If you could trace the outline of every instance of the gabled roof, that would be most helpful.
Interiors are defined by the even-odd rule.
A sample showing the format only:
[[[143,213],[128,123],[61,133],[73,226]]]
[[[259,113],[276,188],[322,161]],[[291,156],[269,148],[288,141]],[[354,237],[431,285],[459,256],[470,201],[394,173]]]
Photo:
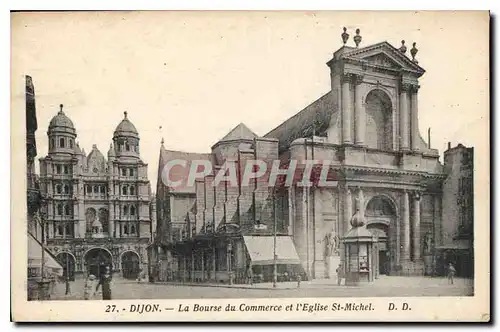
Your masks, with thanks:
[[[279,139],[279,146],[280,152],[288,148],[293,141],[299,138],[310,137],[313,135],[313,129],[315,132],[315,136],[324,136],[326,131],[328,128],[332,114],[338,110],[338,102],[334,94],[330,91],[318,99],[265,135],[266,138],[275,138]]]
[[[240,124],[233,128],[227,135],[222,138],[219,142],[229,141],[240,140],[253,140],[253,139],[258,137],[258,135],[248,128],[244,123],[240,123]]]
[[[386,41],[360,48],[340,49],[343,50],[334,56],[339,59],[358,61],[364,64],[369,65],[377,66],[390,69],[396,69],[411,72],[415,74],[419,77],[425,73],[425,70],[398,49],[393,46]]]
[[[186,166],[176,166],[171,169],[170,174],[172,181],[181,180],[183,184],[176,187],[168,186],[170,193],[182,193],[193,194],[197,191],[195,185],[191,186],[187,186],[186,182],[192,162],[196,160],[207,160],[213,163],[213,157],[211,153],[194,153],[179,151],[167,150],[162,144],[160,148],[160,153],[158,173],[158,185],[163,184],[162,173],[165,166],[169,161],[176,160],[186,161]]]

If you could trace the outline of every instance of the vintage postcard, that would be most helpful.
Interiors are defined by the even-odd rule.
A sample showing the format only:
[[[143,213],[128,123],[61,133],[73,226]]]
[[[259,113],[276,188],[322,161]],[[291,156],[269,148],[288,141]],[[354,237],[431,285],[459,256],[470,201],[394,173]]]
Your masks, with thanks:
[[[156,321],[160,322],[243,321],[467,321],[486,322],[490,320],[489,11],[450,12],[220,11],[109,12],[15,12],[11,14],[12,46],[12,204],[12,309],[14,321]]]

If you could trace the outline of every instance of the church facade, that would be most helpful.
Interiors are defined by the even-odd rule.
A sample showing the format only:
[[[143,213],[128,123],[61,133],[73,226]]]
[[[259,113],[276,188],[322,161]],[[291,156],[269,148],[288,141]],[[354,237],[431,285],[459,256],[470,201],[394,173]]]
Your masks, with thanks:
[[[415,44],[407,56],[405,44],[397,48],[386,42],[360,47],[361,38],[357,32],[354,46],[347,46],[348,35],[343,34],[344,44],[327,64],[330,71],[331,83],[330,91],[261,138],[241,124],[211,148],[213,152],[201,155],[167,151],[161,146],[158,183],[158,217],[157,244],[160,258],[159,279],[173,278],[206,282],[242,282],[250,274],[270,274],[269,266],[278,261],[278,278],[285,279],[291,274],[300,273],[307,279],[332,278],[339,263],[345,265],[342,238],[349,231],[351,218],[359,210],[375,240],[373,260],[374,275],[429,275],[435,272],[436,248],[443,244],[443,219],[452,230],[458,221],[448,219],[443,208],[443,183],[450,175],[439,159],[439,152],[422,139],[418,124],[418,104],[419,79],[425,72],[416,59],[417,50]],[[259,159],[268,163],[278,159],[285,163],[295,160],[303,169],[308,161],[329,162],[329,172],[335,175],[335,187],[302,187],[294,185],[276,190],[256,181],[252,186],[234,188],[223,184],[213,187],[215,172],[228,162],[235,163],[239,172],[245,167],[244,161]],[[162,183],[160,173],[167,161],[184,157],[188,160],[203,159],[213,162],[213,173],[181,192]]]
[[[61,110],[52,118],[47,132],[49,145],[48,155],[40,159],[40,187],[43,197],[43,203],[46,246],[54,255],[64,268],[65,276],[72,280],[77,273],[99,275],[107,265],[126,278],[136,278],[141,269],[146,271],[148,267],[147,248],[152,239],[152,220],[150,211],[154,208],[149,181],[147,177],[147,164],[140,159],[139,133],[126,115],[115,129],[106,159],[95,144],[88,156],[76,140],[77,134],[74,124],[64,113],[61,105]]]

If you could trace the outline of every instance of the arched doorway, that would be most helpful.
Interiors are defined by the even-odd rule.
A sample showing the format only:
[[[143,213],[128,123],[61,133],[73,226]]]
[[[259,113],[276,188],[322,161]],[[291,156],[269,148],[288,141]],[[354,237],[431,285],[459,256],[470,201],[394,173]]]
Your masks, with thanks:
[[[122,274],[125,279],[135,279],[137,278],[140,271],[140,259],[137,253],[136,253],[132,251],[128,251],[124,253],[123,252],[121,260]]]
[[[365,100],[366,122],[366,126],[365,137],[368,147],[381,150],[392,150],[393,144],[392,103],[389,96],[384,91],[376,89],[369,92]]]
[[[375,258],[377,262],[377,267],[379,274],[390,274],[391,270],[392,261],[396,254],[397,247],[396,249],[394,245],[391,245],[392,240],[391,236],[390,227],[396,221],[396,211],[394,205],[387,197],[381,196],[375,196],[368,203],[365,210],[365,218],[367,222],[367,228],[377,239],[376,250],[377,248],[378,253]]]
[[[67,278],[71,281],[75,281],[75,261],[74,256],[70,254],[65,252],[63,252],[56,255],[56,259],[58,262],[63,268],[63,275],[62,277],[65,281]]]
[[[86,270],[88,274],[92,274],[99,278],[105,271],[106,266],[109,266],[112,271],[112,257],[110,253],[106,250],[101,248],[93,248],[88,251],[85,255],[84,261],[85,259]]]

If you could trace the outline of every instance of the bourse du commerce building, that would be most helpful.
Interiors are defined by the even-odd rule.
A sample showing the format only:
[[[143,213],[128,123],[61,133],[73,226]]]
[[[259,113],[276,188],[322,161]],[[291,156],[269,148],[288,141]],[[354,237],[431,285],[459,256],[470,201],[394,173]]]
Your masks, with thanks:
[[[335,278],[336,268],[344,262],[343,236],[349,231],[351,219],[358,209],[374,239],[373,267],[377,275],[432,275],[450,258],[465,275],[470,273],[472,262],[472,208],[470,204],[461,213],[457,203],[458,187],[455,172],[450,171],[453,160],[445,151],[444,166],[439,159],[439,153],[421,138],[418,123],[418,101],[419,79],[425,72],[415,59],[416,47],[407,54],[404,44],[397,49],[386,41],[364,47],[346,45],[342,46],[328,63],[331,77],[331,90],[263,137],[259,137],[243,124],[239,125],[213,146],[211,153],[189,153],[165,149],[163,142],[160,151],[157,191],[157,234],[154,247],[154,274],[158,280],[171,280],[218,283],[243,283],[251,275],[255,281],[270,281],[276,263],[279,280],[290,280],[300,274],[302,279]],[[294,185],[273,195],[273,189],[257,181],[249,186],[235,188],[224,183],[213,186],[215,174],[225,163],[234,162],[238,171],[243,171],[246,160],[260,159],[269,164],[278,159],[284,161],[296,160],[300,168],[309,160],[328,160],[330,169],[336,176],[336,185],[332,187],[301,187]],[[162,170],[168,162],[176,159],[187,161],[186,169],[195,160],[209,160],[213,165],[213,173],[197,180],[192,186],[170,187],[162,180]],[[469,231],[468,240],[458,245],[459,220]],[[465,196],[472,194],[471,186],[462,191]],[[456,154],[463,150],[449,147],[450,153]],[[460,213],[471,217],[459,217]]]
[[[136,278],[140,270],[148,271],[148,247],[151,243],[152,237],[154,203],[147,174],[147,164],[141,160],[138,131],[125,113],[124,119],[116,127],[106,159],[95,144],[88,155],[78,146],[75,126],[71,120],[64,112],[61,105],[61,110],[51,119],[48,130],[48,155],[40,159],[40,187],[43,197],[43,204],[46,246],[64,268],[64,276],[72,280],[79,274],[99,276],[108,265],[114,272],[125,278]]]

